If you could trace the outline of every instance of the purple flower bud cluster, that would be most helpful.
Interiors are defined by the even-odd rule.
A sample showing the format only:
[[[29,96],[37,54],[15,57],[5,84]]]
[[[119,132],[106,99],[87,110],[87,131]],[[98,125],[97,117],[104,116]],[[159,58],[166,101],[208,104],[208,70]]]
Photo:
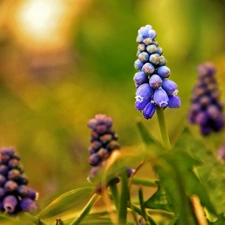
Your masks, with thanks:
[[[162,108],[170,107],[168,108],[176,108],[180,107],[181,103],[180,98],[177,96],[178,90],[176,83],[169,79],[170,73],[170,69],[166,65],[166,59],[163,55],[163,51],[161,47],[159,47],[158,42],[155,40],[156,36],[156,31],[152,29],[152,25],[148,25],[141,27],[138,31],[138,35],[135,42],[138,42],[138,48],[137,55],[138,59],[135,61],[134,66],[138,71],[134,76],[135,85],[137,89],[135,98],[136,100],[135,105],[136,109],[142,112],[143,116],[147,119],[152,118],[156,109],[156,105]]]
[[[14,148],[10,147],[4,147],[0,149],[0,211],[5,212],[8,214],[16,214],[22,211],[27,212],[32,212],[37,211],[38,207],[35,201],[38,195],[33,189],[28,187],[28,178],[26,177],[20,164],[20,158],[15,152]]]
[[[189,113],[189,119],[190,123],[199,125],[200,127],[201,134],[205,136],[210,134],[212,132],[217,132],[221,130],[224,126],[224,120],[222,111],[223,107],[219,99],[220,95],[215,75],[217,73],[213,64],[209,62],[204,62],[206,63],[201,64],[197,67],[198,77],[197,83],[193,89],[192,94],[191,101],[191,105]]]
[[[97,114],[94,118],[90,119],[87,124],[87,126],[91,129],[92,129],[91,133],[91,137],[90,139],[91,145],[89,148],[90,157],[89,158],[89,163],[92,167],[88,177],[89,180],[92,180],[96,174],[100,171],[101,167],[104,166],[111,154],[114,150],[118,150],[120,149],[120,145],[117,140],[118,140],[118,136],[112,128],[112,124],[113,122],[112,118],[107,116],[103,114]],[[108,185],[112,183],[112,182],[117,183],[119,182],[119,178],[113,178],[113,179],[109,181]],[[133,170],[129,168],[127,168],[127,175],[128,177],[132,174]],[[100,190],[101,185],[97,188]]]

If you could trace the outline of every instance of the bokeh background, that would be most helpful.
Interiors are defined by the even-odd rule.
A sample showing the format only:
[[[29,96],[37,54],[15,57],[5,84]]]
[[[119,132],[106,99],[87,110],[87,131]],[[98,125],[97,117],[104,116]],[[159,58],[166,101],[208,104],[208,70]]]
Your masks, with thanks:
[[[114,129],[118,132],[120,145],[127,151],[140,148],[141,140],[136,125],[136,119],[144,121],[150,131],[156,138],[160,139],[156,115],[153,119],[146,121],[134,107],[135,88],[133,78],[135,71],[133,64],[136,59],[137,44],[135,41],[138,29],[143,25],[151,24],[157,33],[157,40],[164,51],[164,55],[172,72],[170,77],[179,85],[179,95],[182,101],[182,108],[173,110],[167,109],[165,113],[169,132],[173,140],[179,132],[179,128],[187,122],[187,113],[189,108],[191,92],[196,78],[196,66],[201,63],[207,61],[213,62],[217,68],[218,80],[221,91],[221,99],[225,100],[224,86],[225,79],[225,2],[220,0],[121,0],[0,0],[0,146],[14,146],[21,157],[21,162],[30,181],[29,185],[37,190],[40,194],[39,204],[43,206],[52,199],[66,191],[89,184],[86,179],[90,168],[88,161],[88,152],[90,132],[86,125],[88,120],[98,113],[103,113],[112,117],[114,121]]]

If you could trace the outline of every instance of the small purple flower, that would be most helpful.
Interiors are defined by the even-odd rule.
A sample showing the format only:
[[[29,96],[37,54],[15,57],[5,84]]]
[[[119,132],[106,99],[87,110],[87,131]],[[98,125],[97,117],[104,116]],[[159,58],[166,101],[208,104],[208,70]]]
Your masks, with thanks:
[[[167,107],[169,99],[169,98],[165,90],[161,88],[160,88],[156,90],[155,91],[153,97],[155,103],[162,108],[163,108]]]
[[[159,68],[158,66],[157,73],[162,79],[167,78],[170,76],[170,69],[166,66],[160,66]]]
[[[153,91],[149,84],[147,83],[143,83],[145,84],[140,85],[136,91],[136,101],[142,102],[145,99],[149,99],[153,93]]]
[[[0,174],[0,186],[4,185],[5,181],[6,181],[6,177],[4,175]]]
[[[4,185],[4,188],[7,193],[11,193],[17,190],[18,186],[18,185],[15,181],[9,180],[7,180]]]
[[[211,106],[207,107],[207,112],[208,114],[211,118],[216,120],[216,119],[220,117],[221,113],[221,112],[217,106],[215,105],[209,105]]]
[[[5,195],[5,189],[2,187],[0,187],[0,200],[2,200],[2,199]]]
[[[144,39],[143,35],[139,34],[136,39],[136,42],[141,43],[142,43]]]
[[[150,63],[155,64],[153,65],[158,65],[160,62],[160,55],[158,54],[151,54],[149,58]]]
[[[161,77],[156,74],[154,74],[150,77],[149,82],[150,86],[154,89],[157,89],[162,86],[163,81],[162,81]]]
[[[202,125],[200,128],[201,134],[205,136],[209,135],[212,131],[211,127],[208,125]]]
[[[202,111],[200,112],[196,115],[196,117],[195,122],[199,125],[203,125],[207,124],[209,117],[209,116],[206,112]]]
[[[144,63],[148,61],[149,59],[149,54],[146,52],[142,52],[138,55],[138,59],[142,62]]]
[[[166,59],[165,57],[161,55],[159,59],[159,66],[163,66],[166,65],[167,60]]]
[[[216,132],[220,131],[224,126],[224,119],[222,115],[219,116],[219,117],[215,119],[212,125],[212,129]]]
[[[16,211],[16,207],[18,203],[18,202],[17,198],[13,195],[9,195],[5,197],[3,201],[3,207],[6,212],[10,214],[14,213],[15,209]]]
[[[154,114],[156,109],[156,105],[154,103],[150,102],[145,106],[146,107],[142,110],[144,111],[142,112],[144,117],[147,119],[153,118],[152,117]]]
[[[175,95],[173,96],[177,95],[178,91],[178,89],[177,84],[173,81],[168,79],[164,79],[162,86],[165,91],[166,91],[168,95]]]
[[[157,47],[157,50],[156,52],[160,57],[163,53],[163,49],[161,47]]]
[[[141,52],[145,51],[145,44],[141,43],[143,44],[139,44],[138,46],[138,50],[141,54]]]
[[[168,107],[171,108],[179,108],[181,104],[180,98],[177,96],[172,96],[174,95],[170,96],[169,95]]]
[[[149,63],[145,63],[142,68],[142,70],[146,75],[150,75],[154,73],[155,69],[156,68],[152,65],[154,64]]]
[[[140,103],[140,101],[136,101],[135,104],[135,108],[140,111],[144,109],[146,105],[150,102],[150,99],[146,99],[142,100]]]
[[[153,43],[153,39],[151,38],[146,38],[143,40],[143,44],[146,46],[149,45]]]
[[[96,166],[100,163],[101,159],[101,157],[97,154],[92,154],[89,158],[88,160],[90,165],[95,166]]]
[[[156,45],[152,44],[146,46],[146,51],[150,54],[157,53],[158,48],[157,47]]]
[[[145,38],[151,37],[149,35],[149,31],[153,30],[152,29],[152,26],[151,25],[147,25],[142,27],[138,30],[138,34],[143,36]]]
[[[148,83],[148,78],[144,72],[142,71],[138,71],[140,72],[135,73],[134,78],[133,78],[135,82],[135,84],[140,85],[144,83]]]
[[[134,64],[135,69],[140,70],[141,70],[144,64],[143,62],[142,62],[138,59],[137,59]]]
[[[157,35],[155,30],[149,30],[148,33],[148,37],[154,39]]]
[[[38,207],[34,201],[32,199],[28,198],[23,198],[20,203],[20,205],[21,209],[25,212],[33,212],[37,210],[38,208]]]

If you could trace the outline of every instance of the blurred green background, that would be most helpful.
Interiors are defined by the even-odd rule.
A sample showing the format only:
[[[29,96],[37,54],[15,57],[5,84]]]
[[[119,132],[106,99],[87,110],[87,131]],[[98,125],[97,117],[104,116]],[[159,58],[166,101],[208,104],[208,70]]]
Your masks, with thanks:
[[[87,121],[98,113],[103,113],[112,117],[114,121],[114,128],[119,136],[119,141],[123,149],[139,149],[141,139],[136,128],[136,118],[140,119],[148,126],[150,131],[156,138],[160,139],[156,115],[153,119],[146,121],[134,107],[135,88],[133,78],[135,71],[133,64],[136,59],[137,44],[135,41],[138,29],[143,25],[151,24],[157,33],[157,40],[164,51],[168,66],[172,70],[171,77],[179,86],[179,95],[182,101],[182,108],[175,110],[166,109],[165,113],[169,132],[173,139],[176,135],[179,127],[186,123],[191,93],[196,77],[196,66],[205,61],[210,61],[214,63],[217,69],[220,89],[223,90],[225,83],[225,3],[221,0],[161,0],[157,1],[149,0],[58,0],[53,1],[29,0],[20,1],[0,0],[0,7],[0,146],[14,146],[21,157],[21,162],[30,181],[29,185],[37,190],[40,194],[39,204],[43,206],[51,199],[68,190],[88,184],[86,178],[90,169],[88,162],[88,152],[90,132],[86,125]],[[55,17],[51,18],[51,11],[56,5],[58,1],[58,9],[53,13]],[[36,29],[33,23],[32,16],[35,22],[42,20]],[[222,91],[221,100],[225,101],[225,95]],[[54,29],[46,26],[53,22]],[[25,15],[21,21],[17,15]],[[46,4],[50,4],[49,8],[45,11]],[[25,5],[25,10],[19,11]],[[27,28],[28,24],[33,30]]]

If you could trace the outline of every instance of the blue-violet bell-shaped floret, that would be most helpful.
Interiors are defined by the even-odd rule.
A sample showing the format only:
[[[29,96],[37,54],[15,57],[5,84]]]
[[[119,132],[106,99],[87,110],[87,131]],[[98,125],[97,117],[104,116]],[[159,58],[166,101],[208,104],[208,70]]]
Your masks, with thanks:
[[[145,63],[142,68],[142,70],[146,75],[150,75],[154,73],[155,69],[154,65],[148,62],[149,63]]]
[[[168,95],[175,95],[173,96],[177,95],[178,91],[178,89],[177,84],[173,81],[168,79],[164,79],[162,86],[162,88],[166,91]]]
[[[134,63],[134,65],[135,69],[140,70],[141,70],[144,64],[144,63],[139,60],[138,58]]]
[[[156,75],[158,74],[154,74],[150,77],[149,82],[150,86],[154,89],[157,89],[162,86],[163,82],[163,81],[160,76]]]
[[[144,72],[140,71],[136,73],[135,72],[134,78],[133,78],[135,82],[135,84],[139,86],[144,83],[148,83],[148,78]]]
[[[160,62],[160,55],[158,54],[151,54],[149,58],[150,63],[152,63],[154,65],[158,65]]]
[[[138,35],[141,35],[145,38],[151,37],[149,35],[149,31],[153,30],[152,29],[152,26],[151,25],[147,25],[142,27],[138,30]]]
[[[138,58],[141,62],[146,63],[144,62],[148,62],[149,58],[149,54],[146,52],[142,52],[138,55]]]
[[[135,103],[135,108],[140,111],[144,109],[147,104],[151,101],[150,98],[149,99],[145,99],[141,101],[138,101],[138,99]]]
[[[156,109],[156,105],[154,103],[150,102],[145,106],[145,108],[143,110],[143,116],[147,119],[153,118],[152,117],[154,114]]]
[[[148,33],[148,37],[152,39],[154,39],[157,35],[155,30],[149,30]]]
[[[142,102],[145,99],[149,99],[153,93],[153,91],[149,84],[147,83],[143,83],[145,84],[140,85],[136,91],[136,101]]]
[[[31,212],[29,213],[35,212],[38,208],[34,201],[32,199],[28,198],[23,198],[20,203],[20,205],[21,209],[25,212]]]
[[[169,99],[169,98],[165,90],[161,88],[157,88],[159,89],[155,90],[153,97],[154,102],[160,107],[163,108],[167,107]]]
[[[158,48],[157,47],[155,44],[151,44],[146,46],[146,51],[151,55],[155,53],[157,53]]]
[[[16,209],[18,203],[18,199],[13,195],[9,195],[5,197],[2,203],[2,205],[5,211],[10,214],[14,213]]]
[[[171,95],[170,97],[169,95],[168,107],[171,108],[179,108],[181,104],[180,98],[177,96],[175,96]]]
[[[170,69],[166,66],[160,66],[159,68],[158,66],[157,73],[160,77],[164,79],[164,78],[168,78],[170,75]]]

